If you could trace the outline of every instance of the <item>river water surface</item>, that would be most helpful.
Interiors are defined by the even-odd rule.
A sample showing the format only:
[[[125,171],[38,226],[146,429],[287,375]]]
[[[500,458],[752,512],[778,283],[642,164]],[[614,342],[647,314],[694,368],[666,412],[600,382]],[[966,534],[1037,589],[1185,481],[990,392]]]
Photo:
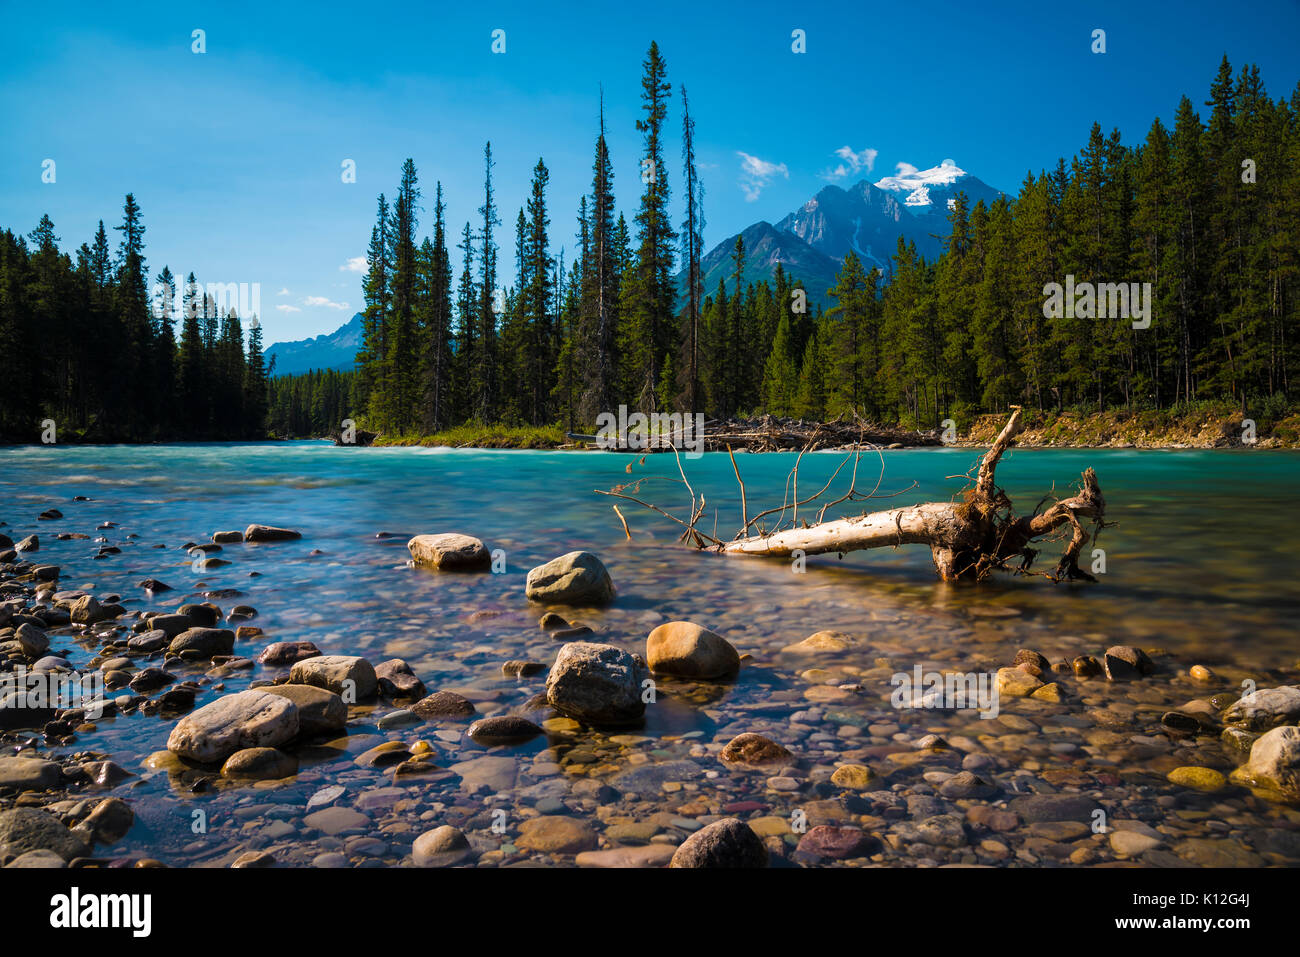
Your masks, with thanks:
[[[1019,512],[1031,511],[1048,492],[1065,497],[1085,466],[1096,468],[1114,526],[1103,530],[1100,583],[1068,585],[1008,574],[978,586],[938,584],[924,547],[810,558],[802,574],[785,561],[720,557],[679,546],[672,523],[627,501],[619,504],[633,531],[629,542],[602,489],[649,475],[638,495],[681,515],[689,502],[672,457],[601,453],[337,448],[322,442],[115,447],[37,447],[0,450],[0,529],[12,538],[39,533],[37,561],[61,566],[60,588],[120,596],[129,612],[165,609],[219,590],[218,606],[254,605],[265,636],[236,648],[251,659],[270,640],[313,640],[324,653],[405,659],[428,687],[465,693],[484,714],[520,711],[540,722],[554,716],[527,708],[546,677],[503,678],[506,659],[552,662],[558,643],[537,626],[541,609],[523,597],[528,569],[576,548],[596,552],[612,574],[618,597],[607,609],[556,609],[606,641],[644,654],[646,634],[659,622],[687,618],[721,634],[750,658],[734,684],[663,681],[643,729],[612,735],[548,721],[548,734],[522,746],[483,749],[455,727],[379,727],[390,705],[354,707],[347,738],[302,750],[298,777],[236,788],[194,769],[147,770],[141,760],[163,748],[174,719],[124,713],[48,753],[106,755],[140,776],[113,789],[136,809],[136,827],[104,857],[153,857],[170,864],[226,863],[238,852],[266,848],[287,864],[408,864],[415,835],[446,822],[469,833],[480,864],[574,861],[571,852],[517,844],[520,823],[536,815],[573,817],[577,845],[603,849],[674,843],[721,813],[746,818],[767,839],[776,861],[804,863],[1089,864],[1127,857],[1103,832],[1044,824],[1028,797],[1081,794],[1129,827],[1156,835],[1142,859],[1154,864],[1300,864],[1300,814],[1235,787],[1209,794],[1174,786],[1165,775],[1184,764],[1229,770],[1236,761],[1212,733],[1180,738],[1161,729],[1160,714],[1194,699],[1237,692],[1245,679],[1261,687],[1298,683],[1300,587],[1290,525],[1300,478],[1300,455],[1286,452],[1012,450],[997,475]],[[915,667],[991,673],[1028,647],[1057,662],[1120,644],[1152,651],[1160,671],[1139,683],[1061,679],[1063,702],[1003,701],[1001,716],[890,707],[891,676]],[[870,508],[954,497],[980,455],[976,449],[888,450],[879,495],[917,486]],[[503,553],[504,574],[442,574],[406,565],[408,537],[445,530],[472,534]],[[711,508],[701,527],[729,538],[740,524],[740,504],[729,458],[711,453],[683,465]],[[196,573],[182,545],[255,522],[299,529],[301,541],[223,547],[228,566]],[[790,771],[743,771],[721,765],[716,751],[740,731],[760,732],[791,749],[799,761]],[[846,861],[799,852],[800,822],[861,826],[882,844]],[[440,772],[408,781],[354,759],[383,740],[428,741]],[[781,501],[794,454],[738,455],[751,513]],[[823,629],[852,635],[850,651],[811,657],[782,650]],[[198,703],[275,675],[260,667],[207,678]],[[995,790],[974,800],[942,794],[942,783],[965,763]],[[51,632],[52,648],[84,667],[99,648],[66,628]],[[800,494],[822,485],[842,457],[825,452],[803,457]],[[878,780],[858,794],[830,784],[830,772],[845,762],[872,768]],[[327,805],[364,815],[321,829],[303,818]],[[1022,812],[1002,830],[970,811],[980,803]],[[930,731],[944,736],[953,749],[900,758]],[[915,826],[935,817],[966,820],[955,837]],[[874,487],[882,460],[861,461],[858,488]],[[1061,544],[1045,544],[1036,567],[1053,569]],[[137,584],[148,577],[174,587],[150,598]],[[1186,676],[1197,663],[1216,673],[1209,685]],[[92,540],[56,540],[58,532],[85,532]],[[63,520],[36,521],[44,509],[61,509]],[[121,553],[94,557],[105,542]]]

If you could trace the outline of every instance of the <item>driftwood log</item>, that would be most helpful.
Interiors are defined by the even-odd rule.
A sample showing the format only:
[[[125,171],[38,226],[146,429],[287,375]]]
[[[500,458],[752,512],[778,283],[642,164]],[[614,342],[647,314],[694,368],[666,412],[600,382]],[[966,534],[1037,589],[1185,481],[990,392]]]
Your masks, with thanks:
[[[1012,512],[1009,498],[995,483],[995,468],[1021,428],[1021,410],[1015,407],[1009,420],[980,462],[973,486],[963,491],[957,501],[932,502],[823,521],[826,509],[845,501],[862,501],[876,496],[856,494],[857,463],[848,495],[820,507],[815,524],[799,524],[797,508],[819,500],[831,483],[802,502],[798,496],[796,463],[794,502],[749,518],[743,481],[735,469],[741,492],[743,529],[733,540],[723,541],[699,531],[697,525],[705,510],[702,496],[697,503],[693,490],[690,520],[685,521],[626,493],[627,485],[605,492],[651,508],[684,526],[683,538],[701,548],[728,554],[779,557],[832,553],[916,544],[929,546],[937,574],[943,581],[978,580],[999,569],[1028,573],[1038,552],[1030,544],[1062,530],[1070,535],[1054,573],[1047,575],[1054,580],[1096,580],[1077,565],[1082,548],[1105,527],[1105,503],[1095,471],[1085,469],[1077,494],[1043,507],[1052,496],[1045,497],[1030,515],[1018,516]],[[775,529],[752,531],[761,517],[779,512]],[[788,509],[794,509],[788,528],[780,524]],[[1019,565],[1011,568],[1007,563],[1018,558]],[[1085,528],[1086,521],[1092,522],[1092,533]],[[682,481],[690,488],[683,470]]]

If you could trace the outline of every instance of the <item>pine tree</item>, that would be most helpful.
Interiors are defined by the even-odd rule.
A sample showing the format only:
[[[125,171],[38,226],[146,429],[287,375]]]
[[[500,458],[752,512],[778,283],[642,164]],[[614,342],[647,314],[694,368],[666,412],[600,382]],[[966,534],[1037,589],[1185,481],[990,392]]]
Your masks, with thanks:
[[[593,169],[593,181],[590,207],[584,200],[580,213],[580,242],[582,249],[580,314],[576,347],[578,362],[585,371],[584,384],[578,413],[583,422],[592,422],[602,412],[612,410],[619,387],[618,272],[612,235],[614,214],[613,173],[606,142],[602,98]]]
[[[500,224],[495,203],[492,181],[493,160],[490,141],[484,149],[485,179],[484,205],[477,210],[482,218],[481,244],[479,256],[479,328],[475,354],[474,385],[476,389],[474,413],[480,422],[489,423],[495,421],[499,394],[498,369],[498,312],[504,292],[497,289],[497,249],[493,234],[494,227]]]
[[[268,408],[267,378],[264,362],[262,328],[258,317],[254,315],[251,319],[247,354],[245,366],[243,404],[246,434],[249,438],[260,439],[266,435]]]
[[[467,221],[463,227],[461,243],[457,246],[462,255],[462,269],[457,286],[457,327],[453,365],[453,392],[455,407],[453,418],[457,421],[465,421],[474,415],[479,390],[476,377],[479,367],[479,295],[474,276],[475,249],[471,224]]]
[[[637,128],[643,135],[642,179],[645,186],[636,218],[638,250],[628,288],[624,292],[627,350],[625,379],[633,391],[636,405],[646,412],[653,410],[659,391],[662,357],[676,349],[674,315],[675,285],[672,274],[674,233],[668,214],[669,187],[662,138],[671,86],[666,80],[666,66],[656,44],[652,42],[643,63],[642,94],[643,118],[637,121]]]
[[[195,275],[191,270],[187,277],[182,299],[182,331],[179,346],[179,356],[177,373],[179,397],[179,414],[184,433],[195,437],[205,434],[208,424],[205,392],[203,344],[200,320],[200,290]]]
[[[683,115],[682,154],[686,191],[686,214],[681,233],[686,277],[686,303],[681,332],[682,352],[678,375],[679,392],[686,411],[699,410],[702,397],[700,379],[700,339],[701,301],[703,297],[703,279],[701,267],[705,221],[703,211],[703,186],[697,175],[694,143],[695,123],[690,114],[687,91],[684,85],[680,87]],[[782,268],[778,260],[777,269]]]
[[[420,348],[417,336],[417,249],[415,239],[418,222],[420,192],[415,164],[409,157],[403,164],[399,189],[393,207],[388,259],[391,264],[389,331],[380,363],[381,383],[377,422],[380,429],[404,432],[414,425],[420,394]]]
[[[378,199],[376,223],[372,230],[367,257],[367,271],[363,284],[364,299],[362,344],[356,358],[359,374],[357,387],[360,406],[378,417],[382,413],[377,407],[384,380],[384,364],[388,346],[388,327],[391,297],[390,227],[391,223],[390,211],[385,197],[382,193]]]
[[[527,205],[526,238],[520,288],[522,310],[527,322],[526,362],[524,368],[524,381],[527,391],[526,419],[531,425],[540,426],[551,420],[550,397],[554,384],[554,371],[557,358],[556,335],[551,309],[553,271],[556,261],[550,256],[548,234],[549,222],[546,200],[549,171],[540,157],[534,168],[530,194]]]
[[[452,305],[452,278],[446,238],[445,209],[440,181],[436,186],[434,235],[432,242],[426,237],[417,253],[417,327],[422,346],[422,406],[421,427],[425,433],[438,432],[451,421],[451,370],[453,339],[451,323]]]
[[[144,436],[156,434],[157,414],[159,410],[157,393],[151,390],[154,350],[143,250],[144,226],[133,194],[128,193],[124,201],[122,226],[114,227],[121,235],[116,257],[115,297],[114,310],[116,320],[117,352],[113,363],[115,372],[105,404],[107,434]]]

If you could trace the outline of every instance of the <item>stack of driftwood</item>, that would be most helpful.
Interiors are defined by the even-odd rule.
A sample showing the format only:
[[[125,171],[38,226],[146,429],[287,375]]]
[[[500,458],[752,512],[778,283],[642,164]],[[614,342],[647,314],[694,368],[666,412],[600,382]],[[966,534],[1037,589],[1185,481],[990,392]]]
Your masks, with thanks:
[[[822,422],[765,415],[754,419],[707,420],[701,431],[685,435],[666,432],[649,444],[649,449],[634,445],[611,450],[637,453],[670,451],[669,440],[683,450],[699,451],[699,435],[703,435],[703,451],[744,451],[748,452],[842,450],[870,447],[893,448],[941,445],[940,433],[936,431],[918,431],[880,425],[844,415]],[[601,446],[598,436],[569,432],[565,436],[574,443]]]
[[[938,446],[942,444],[938,432],[923,432],[879,425],[848,416],[840,416],[826,422],[814,422],[766,415],[755,419],[731,419],[706,423],[705,444],[707,451],[744,450],[754,452],[805,449],[809,451],[846,449],[867,445],[886,447]]]

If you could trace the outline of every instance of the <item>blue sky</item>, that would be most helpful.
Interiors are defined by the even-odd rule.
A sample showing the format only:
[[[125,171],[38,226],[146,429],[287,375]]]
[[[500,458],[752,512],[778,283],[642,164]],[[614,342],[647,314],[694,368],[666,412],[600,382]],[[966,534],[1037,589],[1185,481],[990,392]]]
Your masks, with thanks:
[[[1295,1],[1232,6],[1211,3],[927,4],[696,3],[246,4],[140,3],[110,11],[102,3],[4,4],[0,50],[0,224],[26,233],[48,212],[67,250],[91,238],[98,218],[116,224],[125,192],[133,191],[143,210],[150,270],[195,271],[202,282],[260,283],[266,342],[330,332],[361,306],[361,277],[347,265],[365,253],[378,193],[393,194],[403,158],[415,158],[431,227],[434,182],[442,180],[454,233],[482,204],[482,143],[492,140],[504,262],[512,269],[513,223],[539,155],[551,170],[552,243],[571,257],[578,199],[589,188],[599,89],[603,83],[618,206],[632,218],[639,188],[640,134],[636,133],[641,59],[653,38],[665,54],[670,82],[687,85],[696,122],[709,247],[759,219],[778,220],[828,183],[889,176],[900,162],[926,169],[948,158],[993,186],[1014,192],[1025,174],[1079,150],[1094,119],[1136,143],[1157,114],[1169,121],[1183,92],[1200,106],[1223,52],[1234,64],[1257,62],[1272,97],[1288,96],[1300,77],[1300,6]],[[675,210],[680,220],[680,103],[673,99],[667,159]],[[1095,28],[1106,29],[1106,54],[1089,50]],[[356,161],[357,183],[340,182],[343,160]],[[492,53],[492,30],[505,29],[506,53]],[[806,32],[806,54],[790,50],[795,28]],[[191,52],[194,29],[205,30],[206,53]],[[40,181],[45,159],[55,159],[56,182]]]

